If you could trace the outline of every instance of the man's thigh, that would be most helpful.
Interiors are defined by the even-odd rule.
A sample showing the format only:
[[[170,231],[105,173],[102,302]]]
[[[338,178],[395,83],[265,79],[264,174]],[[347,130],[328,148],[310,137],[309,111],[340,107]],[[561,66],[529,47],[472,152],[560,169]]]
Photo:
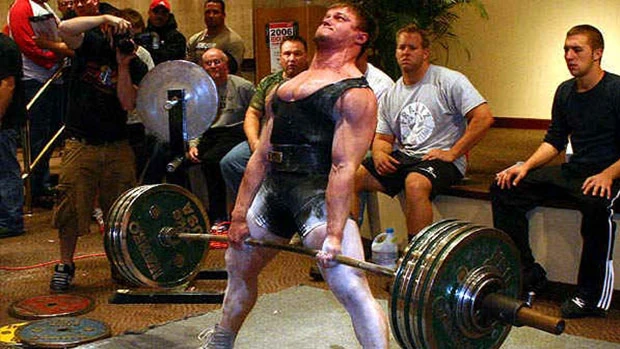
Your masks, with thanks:
[[[123,141],[107,146],[101,150],[105,152],[105,157],[111,161],[106,162],[100,187],[100,203],[103,210],[107,212],[116,198],[125,191],[135,186],[136,182],[135,171],[135,158],[128,141]]]
[[[430,197],[434,197],[459,181],[463,177],[457,167],[452,163],[439,160],[428,160],[426,161],[421,161],[411,164],[402,164],[401,168],[399,168],[399,171],[405,174],[408,182],[411,173],[415,173],[421,175],[430,181],[431,187]]]

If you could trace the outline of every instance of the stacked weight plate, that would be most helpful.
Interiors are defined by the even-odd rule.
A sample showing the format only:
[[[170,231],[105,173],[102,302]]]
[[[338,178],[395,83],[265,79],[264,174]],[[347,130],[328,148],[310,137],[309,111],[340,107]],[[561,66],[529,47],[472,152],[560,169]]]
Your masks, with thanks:
[[[158,184],[138,187],[131,189],[119,196],[111,208],[108,217],[109,228],[104,237],[104,244],[107,256],[123,278],[133,285],[155,288],[173,288],[186,284],[192,280],[199,271],[201,262],[208,249],[208,244],[203,241],[170,241],[161,239],[160,232],[165,228],[173,228],[180,232],[195,233],[204,233],[208,224],[205,212],[199,201],[185,189],[179,186],[168,184]]]
[[[520,271],[518,254],[513,244],[505,234],[499,231],[453,220],[444,220],[431,225],[416,235],[407,248],[397,270],[392,292],[390,321],[394,336],[403,348],[495,348],[500,346],[510,330],[510,326],[493,321],[486,321],[479,309],[479,304],[484,295],[494,291],[513,297],[517,297],[520,284]]]

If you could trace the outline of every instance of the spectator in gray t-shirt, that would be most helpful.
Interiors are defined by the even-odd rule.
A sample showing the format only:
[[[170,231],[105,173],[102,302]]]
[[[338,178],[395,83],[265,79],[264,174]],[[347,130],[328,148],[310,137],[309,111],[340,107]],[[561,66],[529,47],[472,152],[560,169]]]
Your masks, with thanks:
[[[213,80],[217,88],[219,105],[216,118],[210,126],[198,140],[190,141],[189,158],[192,162],[200,163],[206,180],[209,203],[208,213],[210,222],[215,225],[228,221],[227,196],[225,183],[220,170],[220,161],[234,146],[246,140],[243,128],[244,117],[255,90],[253,84],[247,80],[229,73],[227,56],[222,50],[215,48],[206,50],[202,57],[202,65]]]
[[[372,157],[365,160],[356,173],[355,192],[368,191],[380,191],[393,196],[404,190],[406,204],[404,208],[409,237],[414,235],[433,221],[431,199],[439,192],[462,178],[465,173],[466,163],[465,155],[484,135],[493,122],[493,117],[486,101],[463,74],[446,68],[430,64],[430,43],[426,32],[413,25],[408,25],[398,31],[397,38],[396,58],[401,69],[402,76],[391,89],[380,100],[376,133],[372,147]],[[353,201],[352,214],[359,213],[359,201],[356,197]]]

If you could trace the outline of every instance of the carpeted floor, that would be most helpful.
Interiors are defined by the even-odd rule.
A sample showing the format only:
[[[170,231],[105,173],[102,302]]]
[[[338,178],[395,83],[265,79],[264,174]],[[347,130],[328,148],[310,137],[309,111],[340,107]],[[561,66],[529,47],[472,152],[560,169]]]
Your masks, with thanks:
[[[236,349],[274,348],[316,349],[321,348],[359,348],[348,315],[329,291],[307,286],[298,286],[260,297],[256,306],[239,333],[236,342]],[[206,314],[168,323],[137,334],[127,334],[89,344],[80,346],[81,349],[140,349],[153,348],[184,349],[197,348],[200,344],[196,336],[203,328],[212,326],[221,317],[221,311],[217,310]],[[577,348],[604,349],[619,348],[620,344],[567,335],[556,336],[528,328],[512,328],[508,336],[502,345],[502,349],[543,348]],[[390,348],[398,348],[397,342],[391,337]],[[381,305],[387,310],[387,301],[380,300]]]
[[[94,300],[95,306],[92,311],[82,316],[99,320],[108,324],[114,336],[130,331],[142,331],[148,328],[184,318],[215,311],[220,307],[216,304],[110,304],[108,300],[115,290],[124,287],[114,283],[110,278],[109,265],[104,253],[101,234],[96,233],[97,229],[94,224],[91,229],[93,233],[80,238],[77,249],[78,256],[75,286],[70,293],[91,296]],[[27,233],[21,236],[0,239],[0,327],[24,321],[9,315],[8,309],[12,303],[27,298],[49,294],[49,282],[54,261],[58,258],[58,244],[57,233],[51,226],[51,210],[35,209],[33,213],[25,218]],[[282,251],[262,273],[259,280],[259,295],[273,294],[302,285],[308,285],[315,288],[326,289],[326,285],[321,282],[313,282],[307,274],[312,263],[311,259]],[[592,318],[567,321],[566,334],[611,342],[620,343],[620,309],[618,305],[620,297],[615,298],[613,308],[606,318]],[[535,309],[549,315],[559,316],[559,298],[540,298],[534,305]],[[388,278],[376,275],[369,275],[370,284],[375,297],[384,300],[389,299],[389,294],[385,289]],[[189,290],[223,290],[226,281],[194,280]],[[220,268],[224,266],[223,250],[211,250],[205,257],[204,268]],[[59,158],[54,158],[53,166],[58,167]],[[546,348],[556,348],[552,344]]]
[[[78,256],[86,256],[76,262],[77,269],[75,287],[70,293],[91,296],[95,301],[95,308],[84,316],[106,322],[110,327],[114,336],[130,331],[138,331],[157,325],[195,315],[217,310],[220,305],[208,304],[109,304],[108,299],[119,286],[113,283],[109,275],[108,262],[103,253],[102,238],[96,231],[96,226],[92,225],[93,233],[80,239],[77,250]],[[8,310],[11,303],[27,298],[49,294],[49,282],[52,266],[42,264],[58,259],[58,246],[56,232],[50,226],[50,211],[36,210],[34,214],[26,218],[27,233],[18,237],[0,239],[0,277],[2,281],[0,288],[0,326],[24,321],[9,315]],[[261,274],[259,282],[259,295],[275,293],[295,286],[306,285],[326,289],[326,285],[321,282],[313,282],[308,276],[308,270],[312,263],[311,259],[283,251],[274,260]],[[611,310],[607,318],[595,318],[567,321],[567,334],[620,343],[620,312],[617,308]],[[388,278],[376,275],[368,275],[373,292],[377,298],[385,300],[390,296],[385,289]],[[550,315],[559,315],[558,300],[540,299],[535,304],[535,309]],[[199,290],[224,290],[225,281],[195,280],[192,284],[193,288]],[[210,250],[205,259],[205,268],[223,267],[223,250]],[[9,271],[7,267],[16,268]]]

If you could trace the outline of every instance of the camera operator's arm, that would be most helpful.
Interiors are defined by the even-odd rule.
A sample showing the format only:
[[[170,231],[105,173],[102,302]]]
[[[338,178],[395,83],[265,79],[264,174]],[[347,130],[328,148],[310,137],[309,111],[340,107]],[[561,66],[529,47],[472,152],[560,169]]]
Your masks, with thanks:
[[[99,16],[89,16],[77,17],[63,21],[59,25],[59,31],[62,38],[69,48],[76,49],[82,45],[84,37],[84,32],[101,25],[106,24],[110,25],[113,29],[113,33],[123,33],[127,31],[131,28],[131,23],[121,18],[110,15],[101,15]]]
[[[15,88],[15,76],[10,75],[0,80],[0,124],[4,116],[10,105],[11,104]]]
[[[44,37],[38,37],[34,36],[33,39],[37,46],[43,49],[47,49],[53,52],[61,57],[74,57],[75,53],[74,50],[70,49],[65,42],[59,42],[43,38]]]
[[[116,59],[117,57],[118,68],[117,95],[123,109],[127,111],[132,110],[135,108],[137,92],[137,88],[133,83],[131,77],[130,65],[132,60],[136,57],[134,53],[128,55],[121,53],[117,48]]]

